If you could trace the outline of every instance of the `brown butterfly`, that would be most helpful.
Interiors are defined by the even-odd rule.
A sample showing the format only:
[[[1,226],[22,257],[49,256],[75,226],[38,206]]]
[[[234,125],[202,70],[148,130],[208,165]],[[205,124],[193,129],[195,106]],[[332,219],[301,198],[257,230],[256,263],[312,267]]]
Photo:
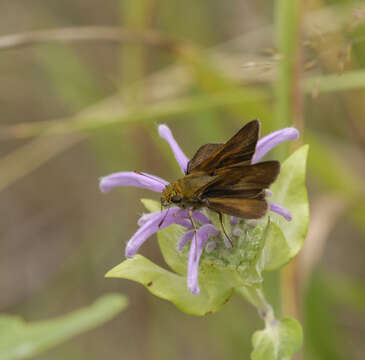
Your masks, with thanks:
[[[207,208],[218,213],[222,223],[222,213],[247,219],[257,219],[263,217],[268,209],[268,204],[265,198],[265,191],[276,179],[280,171],[280,163],[276,161],[267,161],[255,164],[251,164],[259,136],[260,125],[258,120],[253,120],[240,129],[234,136],[225,143],[212,143],[201,146],[188,164],[186,175],[182,178],[172,183],[168,184],[162,193],[161,204],[165,208],[174,205],[184,209],[190,209],[189,216],[195,228],[191,215],[193,211],[203,208]]]

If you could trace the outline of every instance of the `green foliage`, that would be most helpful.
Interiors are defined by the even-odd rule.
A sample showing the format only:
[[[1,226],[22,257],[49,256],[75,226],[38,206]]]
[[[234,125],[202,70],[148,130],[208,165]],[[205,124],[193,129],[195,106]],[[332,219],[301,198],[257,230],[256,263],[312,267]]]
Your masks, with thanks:
[[[307,351],[309,355],[315,355],[318,359],[329,360],[351,359],[352,358],[348,352],[343,350],[343,345],[340,340],[343,334],[339,326],[337,313],[334,308],[334,298],[329,290],[325,280],[319,271],[315,271],[309,283],[304,299],[305,329],[305,338],[308,344]]]
[[[205,271],[202,277],[201,291],[199,295],[193,295],[188,289],[186,283],[186,277],[164,269],[139,254],[132,259],[128,259],[112,269],[106,275],[106,277],[123,278],[133,280],[142,284],[153,294],[163,299],[168,300],[175,304],[179,309],[187,313],[197,315],[203,315],[217,311],[231,296],[233,291],[231,280],[229,276],[225,277],[215,269]]]
[[[30,323],[26,323],[20,318],[16,316],[4,315],[0,316],[0,360],[6,360],[26,359],[38,355],[46,350],[72,338],[79,334],[94,328],[109,320],[121,311],[127,306],[127,300],[124,296],[116,294],[110,294],[98,299],[95,303],[88,307],[54,319]]]
[[[36,55],[40,63],[48,77],[53,91],[64,105],[73,111],[80,110],[86,106],[91,104],[98,100],[102,97],[102,93],[90,66],[69,46],[52,45],[48,45],[37,49]]]
[[[251,355],[252,360],[282,360],[290,358],[294,353],[298,351],[302,344],[302,330],[300,324],[295,319],[289,318],[285,318],[280,320],[273,320],[267,323],[265,329],[254,333],[253,338],[253,351]]]

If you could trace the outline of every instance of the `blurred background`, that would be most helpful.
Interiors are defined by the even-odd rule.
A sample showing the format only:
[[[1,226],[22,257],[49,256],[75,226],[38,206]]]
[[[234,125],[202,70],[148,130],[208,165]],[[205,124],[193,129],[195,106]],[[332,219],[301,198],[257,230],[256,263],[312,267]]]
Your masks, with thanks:
[[[254,308],[236,296],[216,314],[200,318],[181,313],[173,305],[153,296],[140,285],[127,281],[103,278],[105,273],[124,259],[124,245],[137,228],[136,220],[143,211],[140,197],[158,198],[157,194],[133,188],[116,190],[106,195],[98,190],[98,178],[111,172],[127,170],[141,170],[172,180],[181,174],[168,147],[158,136],[156,125],[165,121],[188,156],[192,156],[201,143],[224,141],[252,118],[262,119],[262,135],[282,127],[294,125],[302,131],[301,143],[310,143],[308,185],[311,208],[311,225],[306,245],[291,268],[296,297],[295,314],[304,326],[305,338],[303,359],[363,359],[365,328],[365,203],[364,179],[365,171],[365,3],[348,0],[302,0],[297,24],[283,24],[274,2],[266,0],[192,0],[56,1],[1,0],[0,5],[0,214],[0,312],[19,315],[30,321],[51,318],[89,304],[100,295],[113,291],[125,293],[131,299],[128,309],[106,325],[80,336],[36,358],[41,359],[247,359],[251,350],[251,333],[263,325]],[[280,287],[283,275],[271,272],[267,277],[267,290],[278,313],[288,314]],[[150,239],[140,251],[152,260],[164,265],[156,241]],[[280,117],[281,90],[286,80],[289,115]],[[286,78],[280,46],[291,56],[293,67]],[[294,49],[285,48],[285,36],[293,36]],[[301,28],[299,33],[292,32],[291,27]],[[70,31],[49,31],[62,28]]]

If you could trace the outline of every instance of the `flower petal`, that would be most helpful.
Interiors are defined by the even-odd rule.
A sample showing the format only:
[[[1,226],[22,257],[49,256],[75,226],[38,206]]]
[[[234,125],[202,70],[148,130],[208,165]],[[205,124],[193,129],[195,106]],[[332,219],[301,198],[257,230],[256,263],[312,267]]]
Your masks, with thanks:
[[[192,230],[185,232],[185,233],[180,239],[178,243],[178,250],[181,251],[182,251],[184,247],[193,237],[195,231],[193,230]]]
[[[171,131],[167,125],[163,124],[160,124],[158,128],[159,135],[168,142],[174,154],[175,158],[184,174],[186,174],[187,168],[187,167],[189,160],[180,147],[174,138]]]
[[[137,222],[138,226],[142,226],[143,225],[148,221],[155,216],[156,213],[146,213],[148,214],[143,214],[138,220]]]
[[[211,223],[211,222],[207,216],[201,211],[196,211],[192,213],[192,218],[198,221],[203,224],[207,224]],[[187,218],[188,220],[188,216],[189,210],[181,210],[176,212],[176,215],[180,217]]]
[[[164,210],[160,212],[151,213],[149,218],[137,231],[128,242],[125,251],[125,255],[127,258],[134,257],[140,247],[148,238],[159,230],[164,228],[172,224],[178,224],[186,227],[191,229],[191,224],[188,220],[179,218],[174,216],[174,214],[179,208],[175,207]]]
[[[297,140],[299,136],[299,132],[296,128],[290,127],[273,132],[259,140],[256,147],[256,151],[253,157],[252,162],[253,164],[258,162],[268,152],[273,148],[281,143],[281,142],[289,140]]]
[[[187,279],[187,285],[190,291],[194,294],[199,294],[200,290],[198,282],[198,278],[199,262],[204,246],[210,236],[217,236],[220,232],[211,224],[206,224],[201,227],[195,234],[196,238],[193,238],[191,243],[188,262]]]
[[[164,180],[158,177],[149,174],[132,172],[117,172],[101,178],[99,185],[101,191],[105,193],[111,190],[116,187],[123,186],[133,186],[147,189],[158,192],[162,192],[168,183]]]
[[[270,203],[270,210],[277,213],[278,214],[284,217],[287,221],[291,221],[292,219],[292,217],[290,213],[286,208],[279,205],[275,203],[271,202]]]

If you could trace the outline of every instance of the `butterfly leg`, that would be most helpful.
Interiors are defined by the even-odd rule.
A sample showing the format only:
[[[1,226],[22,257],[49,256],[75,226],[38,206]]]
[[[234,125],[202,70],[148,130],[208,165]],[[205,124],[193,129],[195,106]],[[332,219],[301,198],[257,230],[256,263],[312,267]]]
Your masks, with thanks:
[[[160,229],[162,225],[166,219],[167,216],[170,209],[168,208],[165,214],[165,215],[161,220],[158,226]],[[162,208],[161,211],[162,213]]]
[[[173,214],[174,217],[177,218],[185,219],[189,218],[189,214],[188,216],[182,216],[177,214],[181,211],[181,209],[179,210],[174,213]]]
[[[225,229],[223,222],[223,216],[221,212],[217,212],[219,216],[219,219],[222,230],[225,236],[229,242],[231,246],[232,247],[233,247],[233,243],[231,239],[228,235]]]

